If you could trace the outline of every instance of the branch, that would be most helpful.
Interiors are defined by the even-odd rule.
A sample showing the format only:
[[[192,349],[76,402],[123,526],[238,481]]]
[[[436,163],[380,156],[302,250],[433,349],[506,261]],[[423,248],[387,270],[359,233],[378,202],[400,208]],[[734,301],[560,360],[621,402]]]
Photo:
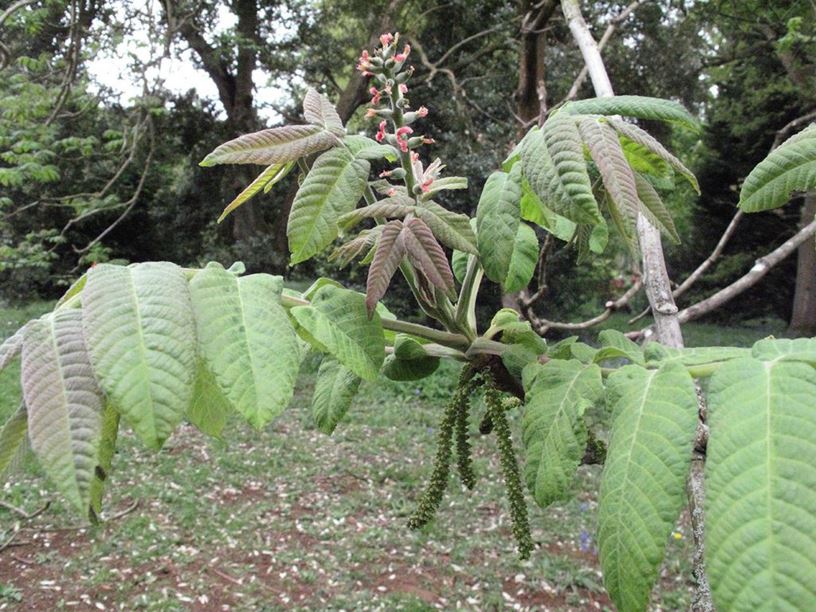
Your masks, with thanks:
[[[599,52],[603,50],[620,24],[624,21],[639,7],[650,0],[636,0],[630,4],[618,15],[611,19],[607,27],[598,44],[598,48]],[[569,101],[575,99],[580,89],[583,85],[588,75],[588,69],[585,64],[576,78],[563,102]]]
[[[682,323],[693,320],[721,306],[754,285],[762,278],[775,266],[791,254],[803,243],[816,234],[816,219],[802,228],[792,237],[767,255],[758,259],[748,273],[730,285],[704,300],[686,308],[678,313],[678,317]]]
[[[551,329],[570,331],[576,331],[590,328],[599,324],[609,318],[612,313],[626,306],[631,299],[638,293],[643,286],[643,283],[639,277],[634,284],[620,297],[616,300],[607,301],[604,306],[604,311],[594,317],[581,322],[574,323],[568,322],[556,322],[541,318],[533,314],[524,313],[537,333],[542,336]]]
[[[82,254],[88,251],[106,236],[128,215],[138,202],[144,187],[145,182],[150,168],[155,150],[155,137],[154,139],[152,124],[149,124],[149,130],[150,146],[141,175],[135,190],[130,199],[121,205],[126,207],[119,217],[97,236],[84,247],[80,249],[73,248],[77,254]]]

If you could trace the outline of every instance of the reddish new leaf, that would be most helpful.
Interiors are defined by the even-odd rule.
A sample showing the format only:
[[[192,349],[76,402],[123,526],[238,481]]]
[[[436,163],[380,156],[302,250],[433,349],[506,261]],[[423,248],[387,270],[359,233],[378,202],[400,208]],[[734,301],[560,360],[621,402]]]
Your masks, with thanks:
[[[447,258],[444,251],[428,225],[419,218],[414,217],[405,221],[403,234],[406,252],[411,262],[424,277],[434,286],[446,292],[451,298],[455,300],[454,278]]]
[[[365,304],[370,318],[378,302],[385,293],[393,276],[400,264],[405,254],[405,246],[401,235],[403,228],[403,223],[398,220],[392,220],[383,226],[379,241],[368,273]]]

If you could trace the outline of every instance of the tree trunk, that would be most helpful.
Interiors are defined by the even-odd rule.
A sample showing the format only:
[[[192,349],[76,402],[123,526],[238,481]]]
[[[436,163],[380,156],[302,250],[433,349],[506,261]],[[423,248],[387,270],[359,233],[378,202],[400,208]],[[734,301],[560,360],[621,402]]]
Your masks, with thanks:
[[[788,331],[790,335],[799,336],[816,336],[816,237],[812,237],[798,247],[797,269],[795,290],[792,313]],[[816,192],[812,192],[806,195],[802,211],[802,226],[805,226],[816,218]]]

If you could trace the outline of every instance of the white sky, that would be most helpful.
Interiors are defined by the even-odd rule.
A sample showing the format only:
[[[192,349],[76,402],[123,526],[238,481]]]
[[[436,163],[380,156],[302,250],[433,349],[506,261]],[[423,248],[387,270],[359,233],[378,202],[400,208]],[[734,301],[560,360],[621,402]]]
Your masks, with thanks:
[[[101,86],[110,88],[124,105],[142,94],[142,84],[129,68],[133,60],[144,64],[152,57],[162,56],[164,41],[151,40],[148,25],[144,22],[131,22],[131,34],[125,37],[114,51],[105,50],[87,63],[88,71],[92,79]],[[182,51],[180,57],[165,57],[158,65],[148,69],[147,76],[151,85],[159,81],[170,91],[181,94],[195,88],[200,97],[213,100],[217,103],[217,108],[221,109],[216,86],[205,71],[195,68],[192,50]],[[274,122],[280,121],[281,117],[267,105],[271,103],[280,103],[286,95],[281,89],[267,85],[270,77],[262,70],[256,69],[252,76],[257,88],[255,95],[256,105],[262,118]],[[235,16],[222,6],[219,10],[219,22],[216,34],[233,27],[235,23]],[[155,0],[148,0],[145,5],[155,14],[160,8]]]

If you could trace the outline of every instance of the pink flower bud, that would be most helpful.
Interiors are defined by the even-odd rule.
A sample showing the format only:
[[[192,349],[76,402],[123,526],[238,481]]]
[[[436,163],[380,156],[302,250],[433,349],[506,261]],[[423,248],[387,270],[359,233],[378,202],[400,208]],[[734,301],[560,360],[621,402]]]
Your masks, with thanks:
[[[378,116],[376,109],[370,108],[368,108],[365,115],[365,118],[368,119]]]
[[[408,141],[408,137],[413,131],[411,127],[404,126],[399,128],[396,132],[397,141],[401,151],[408,152],[409,148]]]
[[[419,153],[417,152],[412,152],[410,156],[411,161],[414,162],[419,160]]]
[[[392,187],[386,193],[387,196],[391,197],[395,195],[396,195],[396,189]]]
[[[428,109],[424,106],[420,106],[417,110],[416,112],[417,116],[422,118],[426,117],[429,113]]]
[[[394,38],[393,34],[389,33],[383,33],[379,38],[382,47],[385,47],[389,45],[394,39]]]
[[[391,176],[392,172],[391,170],[384,170],[378,175],[380,179],[381,178],[386,178]]]
[[[372,96],[371,103],[375,105],[379,105],[381,101],[381,94],[379,90],[375,87],[371,87],[369,91]]]
[[[402,53],[396,54],[394,57],[395,61],[400,62],[405,62],[409,54],[410,54],[411,48],[409,44],[406,44],[403,49]]]
[[[433,144],[436,142],[433,138],[423,137],[422,140],[422,144]]]
[[[430,186],[431,186],[433,182],[433,181],[432,177],[423,182],[421,186],[421,190],[426,193],[430,191]]]
[[[384,120],[380,122],[378,131],[375,137],[376,142],[381,142],[384,140],[385,136],[386,121]]]
[[[407,94],[408,90],[407,84],[403,83],[400,83],[399,86],[399,90],[401,94]]]

